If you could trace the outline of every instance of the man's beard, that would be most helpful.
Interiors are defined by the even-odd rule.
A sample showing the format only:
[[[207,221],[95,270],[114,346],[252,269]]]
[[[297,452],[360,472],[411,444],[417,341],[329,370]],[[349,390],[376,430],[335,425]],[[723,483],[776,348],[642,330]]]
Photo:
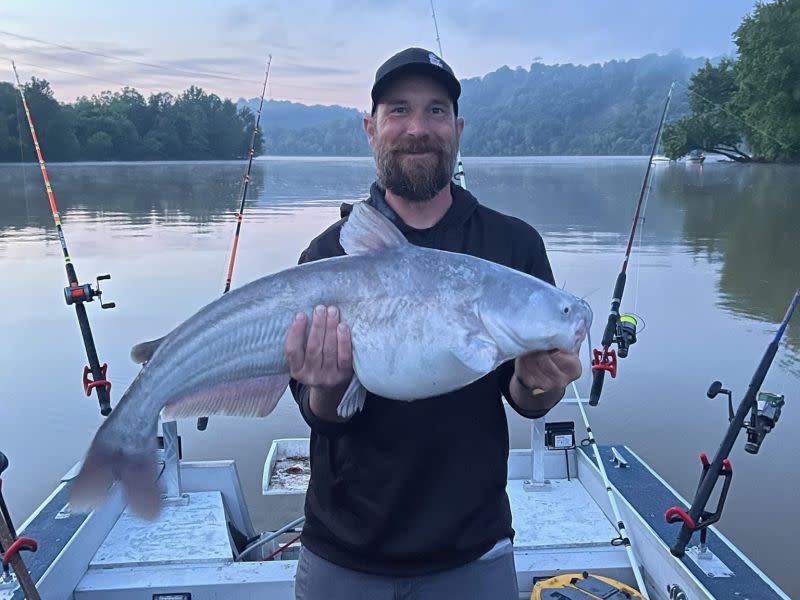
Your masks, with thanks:
[[[450,182],[453,174],[458,147],[457,143],[438,142],[430,138],[418,139],[414,138],[400,143],[394,147],[387,147],[379,142],[374,145],[374,154],[376,163],[378,183],[387,190],[411,202],[426,202],[430,200]],[[413,155],[413,153],[431,152],[432,156]]]

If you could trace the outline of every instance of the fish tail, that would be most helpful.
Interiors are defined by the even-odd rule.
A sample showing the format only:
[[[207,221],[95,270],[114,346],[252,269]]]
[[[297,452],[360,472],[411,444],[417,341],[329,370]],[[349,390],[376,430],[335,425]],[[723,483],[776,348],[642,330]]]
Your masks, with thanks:
[[[134,440],[129,427],[123,432],[118,433],[114,431],[112,415],[103,425],[93,440],[78,476],[72,483],[70,494],[70,504],[76,511],[86,511],[97,507],[108,495],[111,486],[116,480],[121,482],[128,505],[139,516],[152,520],[157,516],[160,509],[160,490],[157,478],[155,456],[156,446],[155,423],[152,428],[144,427],[151,435],[135,435],[138,439]]]

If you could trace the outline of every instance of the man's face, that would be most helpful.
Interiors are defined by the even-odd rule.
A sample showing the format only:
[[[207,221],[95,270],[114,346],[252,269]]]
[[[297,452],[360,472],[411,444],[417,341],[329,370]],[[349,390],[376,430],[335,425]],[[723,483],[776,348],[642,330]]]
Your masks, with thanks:
[[[407,75],[399,77],[389,85],[377,104],[374,116],[365,117],[364,124],[376,161],[378,181],[384,188],[411,202],[424,202],[430,200],[451,181],[464,120],[455,117],[451,98],[444,87],[432,78],[420,75]]]

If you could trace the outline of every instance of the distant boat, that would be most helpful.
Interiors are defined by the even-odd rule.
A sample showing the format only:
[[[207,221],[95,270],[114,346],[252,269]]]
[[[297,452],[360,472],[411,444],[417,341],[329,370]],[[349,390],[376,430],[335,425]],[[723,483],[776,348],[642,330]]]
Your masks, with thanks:
[[[651,164],[655,165],[660,164],[669,164],[671,161],[671,159],[663,155],[654,155],[651,161]]]
[[[693,151],[685,157],[685,162],[690,163],[694,163],[701,164],[707,158],[702,151]]]

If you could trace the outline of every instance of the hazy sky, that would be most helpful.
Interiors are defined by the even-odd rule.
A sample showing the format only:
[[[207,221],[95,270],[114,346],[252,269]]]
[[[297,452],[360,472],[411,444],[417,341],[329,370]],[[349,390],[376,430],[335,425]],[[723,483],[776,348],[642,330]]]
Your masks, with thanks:
[[[156,91],[178,92],[193,84],[231,99],[256,97],[260,93],[267,53],[274,55],[269,97],[309,103],[340,104],[365,108],[375,70],[386,57],[409,45],[437,48],[429,0],[384,1],[374,0],[267,0],[260,2],[193,0],[131,1],[65,0],[0,1],[0,60],[15,59],[23,81],[34,75],[50,81],[59,99],[72,102],[76,97],[129,85],[146,94]],[[736,52],[730,36],[755,3],[749,0],[435,0],[444,57],[461,78],[480,76],[503,65],[528,67],[536,59],[548,64],[569,62],[587,64],[679,49],[688,56],[716,56]],[[0,80],[13,80],[8,62]]]

